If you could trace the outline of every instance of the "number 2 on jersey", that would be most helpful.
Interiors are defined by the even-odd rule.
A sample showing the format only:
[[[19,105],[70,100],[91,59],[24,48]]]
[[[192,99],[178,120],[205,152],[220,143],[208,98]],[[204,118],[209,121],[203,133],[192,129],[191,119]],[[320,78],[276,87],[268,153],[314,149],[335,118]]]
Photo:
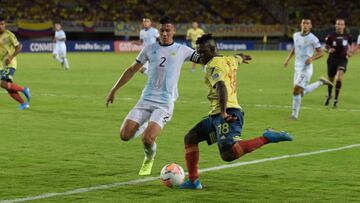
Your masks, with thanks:
[[[158,65],[161,67],[165,67],[164,63],[166,62],[166,57],[161,57],[162,62]]]

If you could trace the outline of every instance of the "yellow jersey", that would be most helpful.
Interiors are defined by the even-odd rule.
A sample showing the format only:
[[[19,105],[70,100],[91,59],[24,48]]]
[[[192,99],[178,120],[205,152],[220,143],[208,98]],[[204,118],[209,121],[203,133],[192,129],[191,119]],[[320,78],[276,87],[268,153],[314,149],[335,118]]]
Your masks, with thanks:
[[[191,28],[189,30],[188,28],[187,35],[187,39],[190,39],[192,44],[192,46],[195,50],[196,46],[196,40],[204,34],[204,31],[200,28],[195,29]]]
[[[11,67],[16,69],[17,65],[17,62],[15,56],[12,60],[9,65],[5,65],[5,60],[11,55],[15,52],[15,47],[19,45],[20,44],[17,39],[15,35],[10,31],[9,30],[5,30],[1,35],[0,33],[0,69],[2,69],[6,67]]]
[[[222,81],[224,82],[227,89],[228,97],[226,108],[234,108],[241,109],[240,105],[239,105],[237,100],[236,81],[236,73],[238,66],[242,61],[242,58],[239,56],[233,55],[235,56],[217,56],[212,59],[205,65],[206,69],[205,82],[208,88],[208,99],[212,108],[209,115],[213,115],[221,113],[220,106],[218,99],[217,91],[215,85],[217,82]]]

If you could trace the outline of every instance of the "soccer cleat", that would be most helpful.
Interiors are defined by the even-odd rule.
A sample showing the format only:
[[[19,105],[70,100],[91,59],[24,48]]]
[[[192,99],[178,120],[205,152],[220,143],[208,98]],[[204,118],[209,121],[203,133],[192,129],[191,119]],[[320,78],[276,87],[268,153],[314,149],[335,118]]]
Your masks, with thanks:
[[[23,93],[25,96],[28,102],[30,102],[31,97],[30,90],[28,87],[24,87]]]
[[[27,103],[22,103],[19,107],[20,110],[24,110],[30,108],[30,105]]]
[[[270,128],[269,128],[264,131],[263,136],[264,137],[271,143],[275,143],[285,141],[291,141],[293,140],[292,136],[288,133],[284,131],[280,131],[280,132],[274,130]]]
[[[326,96],[325,102],[324,105],[327,106],[329,105],[330,101],[332,98],[331,96]]]
[[[333,108],[337,108],[337,104],[338,102],[339,101],[335,100],[334,99]]]
[[[324,77],[320,77],[319,80],[321,82],[325,85],[325,84],[332,87],[333,85],[333,83]]]
[[[151,159],[149,160],[145,158],[143,162],[142,166],[138,174],[141,176],[146,176],[151,174],[152,167],[154,162],[154,159]]]
[[[181,189],[193,189],[200,190],[202,189],[202,185],[200,181],[198,180],[200,179],[197,179],[193,182],[189,181],[191,180],[186,180],[178,187]]]

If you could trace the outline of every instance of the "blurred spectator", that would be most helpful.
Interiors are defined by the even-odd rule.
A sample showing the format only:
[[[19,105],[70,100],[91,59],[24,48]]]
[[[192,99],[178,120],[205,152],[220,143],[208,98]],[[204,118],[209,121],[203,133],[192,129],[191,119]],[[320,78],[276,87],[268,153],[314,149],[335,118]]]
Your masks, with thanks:
[[[80,24],[84,21],[105,22],[121,21],[123,22],[138,21],[145,16],[155,20],[167,15],[173,18],[179,23],[185,23],[196,21],[203,23],[213,23],[260,24],[280,24],[272,15],[275,11],[270,11],[255,0],[244,0],[240,1],[228,0],[173,0],[171,1],[163,0],[79,0],[75,1],[71,0],[34,0],[30,1],[16,0],[1,0],[1,6],[0,10],[1,14],[9,20],[23,19],[41,21],[51,20],[58,21],[63,20],[68,21],[72,21],[76,24]],[[321,27],[334,24],[336,17],[344,17],[348,25],[360,25],[360,1],[348,0],[304,0],[300,1],[286,0],[278,0],[289,13],[289,25],[297,25],[302,17],[306,16],[312,19],[314,26]]]

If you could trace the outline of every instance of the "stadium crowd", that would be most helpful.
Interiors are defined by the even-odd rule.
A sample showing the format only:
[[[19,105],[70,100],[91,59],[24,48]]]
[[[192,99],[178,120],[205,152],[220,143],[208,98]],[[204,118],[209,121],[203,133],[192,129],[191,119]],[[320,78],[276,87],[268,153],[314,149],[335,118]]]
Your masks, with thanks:
[[[204,23],[223,23],[254,24],[280,24],[282,19],[276,19],[273,15],[276,11],[272,11],[258,0],[244,0],[240,1],[226,0],[221,1],[213,0],[194,0],[190,1],[184,0],[161,1],[157,0],[83,0],[35,0],[31,1],[11,0],[0,0],[1,4],[0,13],[9,20],[24,19],[40,21],[52,20],[85,21],[104,22],[123,21],[121,22],[138,21],[143,17],[149,17],[153,19],[158,19],[165,14],[175,19],[176,22],[190,22],[195,20]],[[344,16],[348,24],[355,25],[360,25],[360,1],[342,0],[331,0],[327,1],[317,0],[305,0],[301,1],[283,0],[279,0],[280,9],[286,9],[290,17],[288,24],[293,25],[298,24],[300,18],[305,15],[310,17],[316,26],[332,25],[336,17],[340,16]]]

